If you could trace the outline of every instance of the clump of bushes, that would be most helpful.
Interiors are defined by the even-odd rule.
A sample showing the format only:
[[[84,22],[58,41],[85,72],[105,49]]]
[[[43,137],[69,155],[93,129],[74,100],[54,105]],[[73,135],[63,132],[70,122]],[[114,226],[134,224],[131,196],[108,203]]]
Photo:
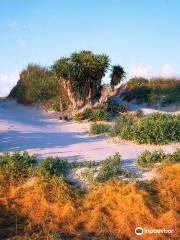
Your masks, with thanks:
[[[180,127],[180,117],[179,115],[175,115],[159,113],[152,113],[147,116],[139,118],[132,116],[124,115],[120,115],[112,129],[112,136],[119,136],[124,139],[133,140],[137,141],[139,143],[144,144],[142,143],[155,144],[165,144],[174,141],[180,142],[180,135],[179,131]]]
[[[119,153],[114,154],[116,155],[111,156],[104,160],[100,161],[99,172],[98,171],[97,181],[102,182],[106,181],[112,178],[118,177],[121,171],[121,157]]]
[[[130,140],[133,139],[134,129],[134,117],[132,116],[125,115],[121,114],[116,120],[114,126],[113,126],[111,131],[111,135],[114,137],[118,136],[124,139]]]
[[[76,113],[73,117],[74,120],[77,121],[87,120],[92,121],[109,121],[110,119],[110,115],[107,109],[106,108],[96,109],[89,108],[85,109],[83,112],[79,113]]]
[[[139,156],[136,162],[140,167],[144,168],[151,167],[156,163],[173,163],[180,162],[180,151],[178,148],[174,153],[170,154],[165,154],[163,150],[156,150],[152,152],[151,152],[147,150],[141,154]]]
[[[22,154],[17,152],[10,154],[6,152],[5,152],[1,155],[0,156],[0,181],[3,181],[10,184],[11,185],[17,184],[23,181],[32,173],[32,169],[33,167],[36,163],[36,158],[35,156],[31,156],[26,152],[22,153]]]
[[[67,160],[65,159],[56,158],[48,157],[48,158],[41,160],[37,168],[37,175],[40,177],[56,176],[60,177],[60,176],[64,177],[66,174],[69,168],[69,164]]]
[[[144,113],[143,110],[139,109],[137,111],[136,109],[135,115],[139,118],[140,118],[144,117]]]
[[[88,161],[89,160],[83,162],[83,167],[90,168],[96,167],[97,165],[96,161],[92,161],[90,160]]]
[[[82,112],[76,113],[73,117],[74,120],[77,121],[87,120],[96,122],[97,121],[108,121],[112,118],[117,116],[119,113],[123,113],[127,112],[127,106],[125,105],[120,105],[115,102],[111,99],[108,102],[104,103],[104,105],[100,108],[87,108]]]
[[[94,122],[96,123],[91,123],[90,128],[90,133],[94,135],[103,133],[111,131],[110,130],[110,128],[111,126],[107,124],[100,123]]]
[[[157,104],[165,105],[173,103],[177,103],[180,102],[180,97],[179,93],[180,89],[180,79],[172,78],[170,78],[156,77],[149,80],[141,77],[136,77],[129,80],[126,85],[126,90],[122,95],[123,98],[128,101],[135,100],[139,103],[148,102],[146,103],[153,104]]]
[[[38,65],[33,64],[29,64],[26,69],[21,72],[19,81],[18,82],[15,88],[11,91],[10,96],[16,98],[20,103],[27,104],[31,104],[36,102],[40,102],[53,98],[58,95],[57,94],[58,88],[58,83],[56,79],[54,78],[52,73],[47,69]]]
[[[134,134],[134,139],[138,141],[139,143],[160,144],[164,144],[175,141],[180,141],[180,131],[179,133],[180,125],[180,115],[175,115],[158,113],[154,113],[152,114],[140,119],[135,125]]]

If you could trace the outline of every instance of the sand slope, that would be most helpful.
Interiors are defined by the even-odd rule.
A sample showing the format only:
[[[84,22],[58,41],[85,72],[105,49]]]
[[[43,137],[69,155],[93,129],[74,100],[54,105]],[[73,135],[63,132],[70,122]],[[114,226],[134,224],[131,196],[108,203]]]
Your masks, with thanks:
[[[108,156],[118,152],[121,154],[123,161],[123,166],[131,170],[138,170],[133,161],[137,156],[138,154],[147,149],[152,150],[160,147],[154,146],[139,145],[128,142],[113,143],[111,140],[101,136],[90,136],[87,132],[88,124],[81,124],[70,122],[60,122],[55,114],[43,112],[40,108],[34,107],[28,107],[18,104],[12,100],[0,100],[0,154],[4,151],[27,151],[31,153],[37,154],[39,158],[43,158],[49,156],[65,157],[70,160],[76,157],[80,160],[103,160]],[[164,152],[173,152],[180,144],[172,144],[161,147],[166,151]]]

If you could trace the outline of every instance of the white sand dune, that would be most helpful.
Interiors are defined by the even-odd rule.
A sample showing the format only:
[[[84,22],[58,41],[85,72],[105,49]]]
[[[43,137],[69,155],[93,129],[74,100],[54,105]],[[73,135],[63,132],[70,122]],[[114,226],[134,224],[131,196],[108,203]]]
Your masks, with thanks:
[[[80,160],[95,160],[97,161],[102,160],[111,155],[117,152],[121,154],[123,162],[123,166],[131,170],[138,170],[133,161],[136,159],[137,155],[147,149],[151,150],[159,148],[158,146],[154,146],[138,145],[133,143],[120,141],[119,143],[114,143],[109,139],[102,136],[91,136],[87,133],[88,125],[87,123],[81,124],[70,122],[60,122],[56,114],[43,112],[39,107],[28,107],[18,104],[12,100],[0,100],[0,154],[4,151],[27,151],[30,153],[37,154],[40,159],[49,156],[53,156],[64,157],[70,160],[76,157]],[[176,144],[167,145],[160,147],[166,152],[172,152],[180,145]]]

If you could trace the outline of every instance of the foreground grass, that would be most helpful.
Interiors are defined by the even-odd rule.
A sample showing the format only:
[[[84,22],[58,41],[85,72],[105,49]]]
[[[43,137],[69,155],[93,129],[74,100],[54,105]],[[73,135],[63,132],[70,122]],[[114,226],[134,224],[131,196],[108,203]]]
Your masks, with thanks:
[[[21,239],[25,240],[46,239],[108,239],[139,239],[134,232],[135,227],[140,226],[152,229],[157,229],[165,227],[168,229],[174,229],[173,234],[164,234],[153,235],[154,239],[176,239],[178,235],[177,222],[178,224],[178,203],[180,183],[180,164],[163,164],[158,170],[161,176],[149,182],[123,182],[116,178],[121,164],[120,157],[117,153],[114,157],[109,158],[102,163],[102,167],[99,175],[103,179],[103,183],[99,183],[90,191],[86,191],[74,187],[66,181],[64,177],[67,170],[67,166],[65,161],[48,159],[35,167],[31,164],[27,164],[25,169],[18,168],[18,176],[22,176],[20,183],[14,179],[8,184],[7,174],[11,175],[12,171],[0,172],[0,208],[1,212],[0,221],[0,239]],[[8,169],[10,162],[17,161],[20,163],[24,162],[22,155],[16,153],[16,155],[8,156],[8,160],[2,167]],[[152,239],[152,235],[144,234],[140,239]],[[94,163],[88,162],[86,166],[93,167]],[[5,156],[0,158],[0,162],[4,161]],[[104,178],[107,171],[108,175],[107,179]],[[2,180],[6,176],[6,182]]]

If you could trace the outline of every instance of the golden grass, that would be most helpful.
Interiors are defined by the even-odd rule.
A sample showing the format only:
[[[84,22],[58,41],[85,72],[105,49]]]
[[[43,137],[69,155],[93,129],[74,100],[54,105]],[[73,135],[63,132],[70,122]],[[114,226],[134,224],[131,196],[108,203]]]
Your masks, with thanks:
[[[32,184],[20,186],[10,191],[7,197],[1,198],[0,206],[3,213],[0,218],[0,222],[4,225],[3,231],[8,235],[7,227],[3,221],[6,211],[6,218],[12,224],[8,227],[12,235],[12,229],[15,229],[15,222],[11,220],[16,214],[20,220],[24,219],[28,220],[28,224],[26,224],[16,232],[14,230],[14,236],[19,234],[19,239],[26,239],[25,234],[32,233],[37,226],[44,237],[53,232],[59,232],[70,233],[80,237],[78,239],[120,239],[124,240],[129,239],[163,239],[178,239],[178,220],[179,202],[180,196],[179,192],[180,186],[180,164],[167,164],[161,166],[158,170],[161,176],[148,183],[126,183],[118,181],[112,181],[99,185],[93,190],[87,193],[81,194],[77,193],[73,188],[66,183],[61,182],[58,188],[51,189],[52,185],[47,185],[42,187],[42,183],[36,181]],[[140,237],[135,235],[134,230],[138,226],[151,229],[159,229],[163,228],[175,230],[172,234],[168,235],[158,234],[154,234],[152,238],[152,234],[145,234]],[[49,183],[56,185],[56,179]],[[28,239],[32,239],[30,234]],[[73,238],[63,238],[66,239],[75,239]]]

